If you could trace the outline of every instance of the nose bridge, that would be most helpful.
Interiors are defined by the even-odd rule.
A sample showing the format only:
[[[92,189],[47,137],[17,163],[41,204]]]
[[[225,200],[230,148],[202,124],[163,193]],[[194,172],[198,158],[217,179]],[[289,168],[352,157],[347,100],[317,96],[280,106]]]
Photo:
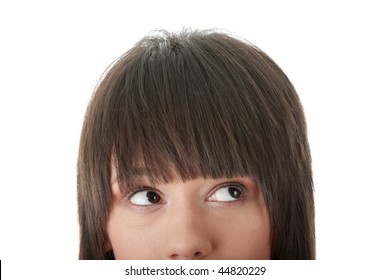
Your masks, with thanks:
[[[166,246],[165,250],[166,257],[172,259],[197,259],[202,258],[210,254],[212,247],[210,237],[208,232],[207,219],[201,206],[195,201],[184,199],[180,199],[170,204],[165,214],[166,215],[167,229],[165,233]]]
[[[200,220],[202,219],[201,207],[197,205],[197,203],[190,200],[185,199],[181,199],[171,204],[168,210],[168,213],[171,218],[173,218],[174,222],[178,223],[178,226],[183,226],[184,229],[189,229],[192,227],[196,228],[196,223],[201,222]]]

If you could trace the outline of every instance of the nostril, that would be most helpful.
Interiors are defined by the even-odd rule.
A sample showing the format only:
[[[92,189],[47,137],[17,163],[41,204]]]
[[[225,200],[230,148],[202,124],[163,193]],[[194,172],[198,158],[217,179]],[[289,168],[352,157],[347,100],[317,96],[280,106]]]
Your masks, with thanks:
[[[190,255],[186,256],[188,255],[176,254],[172,255],[171,258],[171,259],[175,260],[182,259],[198,259],[203,257],[203,253],[201,252],[195,252],[192,256]]]
[[[197,257],[203,256],[202,255],[202,253],[201,252],[197,252],[193,255]]]

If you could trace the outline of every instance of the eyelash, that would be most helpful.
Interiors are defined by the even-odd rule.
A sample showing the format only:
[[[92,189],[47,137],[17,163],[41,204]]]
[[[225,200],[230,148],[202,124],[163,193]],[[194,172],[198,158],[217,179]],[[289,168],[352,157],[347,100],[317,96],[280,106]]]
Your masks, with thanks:
[[[126,195],[126,199],[130,200],[131,197],[137,193],[144,191],[152,191],[158,193],[162,198],[162,195],[158,189],[150,186],[144,185],[132,185],[131,187],[131,191]]]
[[[224,188],[229,187],[234,187],[240,190],[241,194],[237,199],[230,201],[208,201],[211,202],[230,203],[242,200],[245,196],[246,193],[248,189],[243,185],[239,183],[235,182],[228,182],[219,185],[215,187],[208,193],[206,197],[206,201],[211,197],[216,194],[217,191]],[[131,198],[138,193],[141,192],[150,190],[158,194],[163,201],[163,196],[159,190],[153,187],[148,186],[144,185],[134,185],[131,187],[132,191],[125,196],[126,200],[136,206],[140,207],[155,206],[161,204],[163,204],[159,202],[145,205],[138,205],[134,203],[131,202]]]
[[[240,190],[241,194],[236,200],[228,201],[210,201],[212,202],[231,203],[239,201],[243,199],[244,199],[245,196],[248,189],[243,185],[239,183],[235,182],[228,182],[219,185],[212,190],[211,191],[207,196],[208,198],[216,194],[217,191],[224,188],[229,187],[234,187]]]

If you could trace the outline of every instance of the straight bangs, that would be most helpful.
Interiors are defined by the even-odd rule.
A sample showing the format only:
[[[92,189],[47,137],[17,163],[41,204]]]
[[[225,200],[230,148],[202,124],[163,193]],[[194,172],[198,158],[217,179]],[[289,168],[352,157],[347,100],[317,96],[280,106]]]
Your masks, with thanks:
[[[272,112],[272,104],[268,104],[260,86],[272,82],[267,80],[269,69],[253,68],[253,61],[245,61],[244,56],[248,56],[247,51],[252,52],[253,59],[258,59],[258,50],[226,36],[223,40],[218,39],[224,34],[215,34],[214,40],[203,40],[203,33],[193,33],[190,42],[183,34],[180,38],[172,35],[145,38],[119,60],[109,72],[96,93],[104,94],[102,101],[109,104],[107,113],[102,120],[103,129],[98,137],[108,148],[112,147],[112,157],[116,172],[112,177],[116,176],[120,186],[125,186],[131,177],[140,174],[140,170],[153,182],[169,182],[178,177],[183,181],[201,176],[213,178],[242,176],[259,177],[259,167],[263,167],[265,162],[273,160],[266,155],[276,146],[263,138],[272,138],[272,128],[277,125],[276,112]],[[255,81],[254,76],[261,77],[261,81]],[[261,66],[264,62],[256,64]]]

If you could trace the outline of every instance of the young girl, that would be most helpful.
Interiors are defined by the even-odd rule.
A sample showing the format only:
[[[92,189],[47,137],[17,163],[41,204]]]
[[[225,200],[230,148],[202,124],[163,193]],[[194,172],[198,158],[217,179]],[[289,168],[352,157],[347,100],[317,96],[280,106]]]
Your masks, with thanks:
[[[80,234],[79,259],[315,259],[314,209],[311,161],[303,110],[294,88],[280,68],[261,50],[248,43],[215,31],[184,31],[177,35],[162,31],[155,35],[145,37],[119,59],[107,72],[97,88],[87,110],[81,137],[78,164],[78,195]]]

